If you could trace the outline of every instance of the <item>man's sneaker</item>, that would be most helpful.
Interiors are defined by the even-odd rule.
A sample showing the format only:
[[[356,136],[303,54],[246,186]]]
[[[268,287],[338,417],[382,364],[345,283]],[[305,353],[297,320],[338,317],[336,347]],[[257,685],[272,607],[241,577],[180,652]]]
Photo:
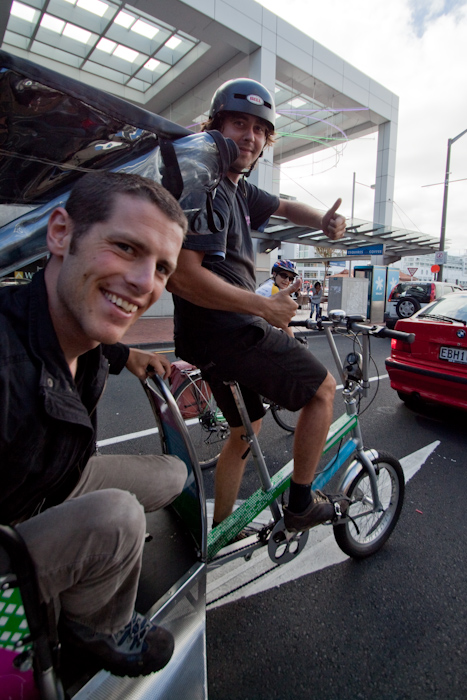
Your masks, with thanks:
[[[286,529],[290,532],[301,532],[328,521],[334,521],[345,514],[348,509],[349,499],[341,494],[331,496],[327,495],[320,491],[316,490],[311,492],[312,500],[308,507],[300,513],[291,512],[288,508],[284,506],[284,522]]]
[[[171,658],[174,647],[174,640],[172,634],[163,628],[155,625],[142,615],[134,611],[130,622],[120,631],[114,634],[106,634],[95,632],[88,627],[76,622],[63,618],[60,635],[63,640],[81,648],[97,657],[105,669],[118,676],[128,676],[133,677],[150,674],[163,668]]]

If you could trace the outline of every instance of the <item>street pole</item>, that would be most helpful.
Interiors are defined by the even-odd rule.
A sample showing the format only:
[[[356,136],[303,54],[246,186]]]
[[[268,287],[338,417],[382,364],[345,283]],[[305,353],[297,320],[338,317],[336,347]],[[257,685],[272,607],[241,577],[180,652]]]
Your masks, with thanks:
[[[440,252],[444,252],[445,248],[445,238],[446,226],[447,210],[448,192],[450,168],[450,156],[452,144],[464,135],[467,131],[467,129],[452,139],[448,139],[446,167],[444,186],[444,188],[442,215],[440,239],[440,246],[439,248]],[[443,281],[444,266],[441,262],[438,274],[438,280]]]
[[[355,194],[356,174],[354,171],[353,176],[352,196],[351,216],[351,220],[353,224],[354,212]]]

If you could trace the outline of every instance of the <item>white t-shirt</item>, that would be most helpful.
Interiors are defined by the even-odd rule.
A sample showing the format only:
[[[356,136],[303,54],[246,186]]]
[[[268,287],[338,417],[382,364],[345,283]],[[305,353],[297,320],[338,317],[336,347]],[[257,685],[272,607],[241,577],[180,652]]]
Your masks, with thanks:
[[[313,289],[313,294],[311,298],[311,303],[313,304],[320,305],[322,298],[323,292],[322,288],[321,288],[318,293],[317,291]]]
[[[267,280],[256,289],[256,294],[258,294],[265,297],[269,297],[278,292],[279,288],[275,284],[273,278],[270,278]]]

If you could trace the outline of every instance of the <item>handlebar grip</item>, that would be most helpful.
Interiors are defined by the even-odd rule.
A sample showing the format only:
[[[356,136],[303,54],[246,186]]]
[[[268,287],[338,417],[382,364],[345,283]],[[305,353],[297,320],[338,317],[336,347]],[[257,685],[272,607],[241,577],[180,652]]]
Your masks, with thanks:
[[[309,319],[294,321],[290,321],[288,325],[290,327],[304,327],[308,329],[313,329],[317,328],[317,322],[313,321],[312,319],[308,318]]]
[[[414,342],[415,338],[415,334],[397,330],[390,329],[383,326],[375,335],[379,337],[393,338],[410,344]]]

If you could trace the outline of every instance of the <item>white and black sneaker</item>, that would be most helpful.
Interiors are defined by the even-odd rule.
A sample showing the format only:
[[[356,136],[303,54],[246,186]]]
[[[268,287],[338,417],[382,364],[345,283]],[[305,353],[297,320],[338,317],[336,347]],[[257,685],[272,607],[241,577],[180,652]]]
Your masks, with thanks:
[[[126,676],[135,677],[152,673],[161,669],[168,663],[172,655],[174,647],[174,640],[172,634],[163,628],[155,625],[144,616],[134,611],[130,622],[119,632],[112,634],[105,634],[94,631],[86,626],[62,617],[60,636],[63,640],[88,652],[98,658],[103,668],[118,676]]]

